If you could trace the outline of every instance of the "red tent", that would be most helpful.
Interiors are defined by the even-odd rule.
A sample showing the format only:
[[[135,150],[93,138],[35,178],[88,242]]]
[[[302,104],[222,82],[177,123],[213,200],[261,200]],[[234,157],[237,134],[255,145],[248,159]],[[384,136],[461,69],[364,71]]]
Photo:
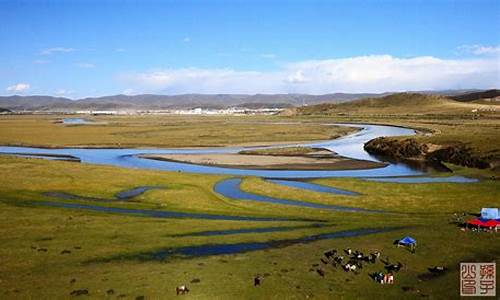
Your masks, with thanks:
[[[486,220],[482,220],[479,218],[475,218],[477,219],[473,219],[466,222],[468,223],[466,224],[473,225],[484,227],[493,227],[500,226],[500,221],[493,219]]]
[[[498,221],[500,220],[490,219],[485,222],[484,223],[486,227],[491,227],[500,226],[500,221]]]

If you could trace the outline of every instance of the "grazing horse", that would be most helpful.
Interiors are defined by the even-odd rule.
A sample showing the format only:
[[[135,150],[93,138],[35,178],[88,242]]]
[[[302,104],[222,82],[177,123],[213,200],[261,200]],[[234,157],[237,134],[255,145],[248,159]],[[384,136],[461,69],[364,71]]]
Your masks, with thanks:
[[[381,272],[376,272],[370,275],[376,282],[377,282],[381,284],[385,283],[384,282],[384,277],[385,277],[383,273]]]
[[[398,262],[397,264],[393,264],[385,266],[385,268],[386,268],[388,272],[398,272],[401,268],[403,266],[402,263]]]
[[[368,260],[371,263],[375,263],[376,261],[380,256],[381,255],[380,252],[376,251],[378,252],[371,253],[369,254],[367,262]]]
[[[331,257],[336,256],[334,255],[338,252],[336,251],[338,250],[332,249],[330,250],[329,250],[325,252],[324,251],[324,255],[327,259],[331,259]]]
[[[325,275],[325,272],[321,269],[316,269],[316,272],[322,277],[326,276]]]
[[[343,266],[344,271],[348,272],[349,271],[355,271],[357,267],[355,264],[352,264],[348,263]]]
[[[344,257],[342,256],[336,256],[338,257],[334,257],[334,261],[337,263],[341,263],[343,261]]]
[[[255,278],[254,276],[254,287],[256,286],[260,286],[261,284],[262,279],[261,278],[260,276],[256,276]]]
[[[176,293],[177,295],[182,294],[188,293],[189,292],[189,288],[188,290],[187,286],[184,285],[176,287]]]

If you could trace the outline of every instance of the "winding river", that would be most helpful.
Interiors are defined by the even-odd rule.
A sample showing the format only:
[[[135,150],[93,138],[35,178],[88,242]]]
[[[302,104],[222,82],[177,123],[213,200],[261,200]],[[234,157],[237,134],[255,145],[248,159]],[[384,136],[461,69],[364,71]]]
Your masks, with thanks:
[[[18,147],[0,146],[0,154],[34,155],[62,155],[74,157],[84,163],[111,165],[120,167],[172,171],[209,174],[222,174],[238,176],[254,176],[277,179],[306,178],[335,177],[373,177],[396,176],[410,176],[421,175],[424,173],[403,163],[391,163],[387,166],[382,168],[355,170],[319,170],[315,171],[307,170],[255,170],[226,168],[146,159],[138,156],[142,154],[190,154],[213,153],[236,153],[245,149],[259,149],[268,147],[238,147],[195,149],[92,149],[72,148],[50,149],[26,147]],[[333,124],[328,125],[340,125],[361,128],[358,132],[333,140],[303,144],[303,146],[322,147],[330,150],[344,157],[379,162],[380,160],[366,152],[363,147],[366,142],[372,139],[383,136],[402,136],[415,135],[414,129],[383,125]],[[296,146],[296,143],[288,146]]]
[[[119,167],[210,174],[221,174],[237,176],[254,176],[263,177],[268,182],[279,185],[338,195],[356,197],[357,193],[311,183],[303,180],[310,178],[333,177],[354,177],[368,180],[407,183],[452,182],[474,182],[470,179],[456,176],[448,177],[424,177],[424,172],[403,163],[390,163],[385,167],[372,169],[352,170],[334,170],[304,171],[234,169],[164,161],[141,158],[140,154],[167,154],[236,153],[244,149],[260,149],[268,147],[244,148],[240,147],[193,149],[88,149],[74,148],[52,149],[0,146],[0,153],[20,156],[79,161],[83,163],[110,165]],[[116,194],[114,199],[103,199],[84,197],[57,191],[44,193],[53,198],[79,200],[87,203],[43,201],[32,201],[33,205],[96,211],[157,218],[190,218],[210,220],[249,221],[291,221],[314,222],[314,224],[301,226],[281,226],[186,233],[185,236],[202,236],[253,233],[265,233],[295,230],[303,228],[320,228],[327,225],[318,224],[323,220],[221,215],[167,211],[162,210],[101,206],[93,203],[129,200],[151,189],[166,188],[155,186],[140,186]],[[326,239],[360,236],[396,230],[399,228],[362,228],[353,230],[322,233],[294,239],[288,239],[263,242],[251,242],[231,244],[210,244],[177,248],[168,248],[158,251],[136,254],[127,259],[146,259],[163,260],[172,256],[187,257],[236,253],[282,247],[298,243],[305,243]],[[371,155],[364,150],[364,144],[371,139],[383,136],[407,136],[416,134],[413,129],[392,126],[376,125],[340,124],[360,128],[358,132],[333,140],[303,144],[308,146],[328,149],[340,155],[348,158],[380,162],[378,158]],[[310,202],[275,198],[246,192],[240,189],[241,178],[230,178],[217,183],[214,188],[215,192],[232,199],[274,203],[274,204],[300,206],[309,208],[371,213],[382,212],[359,208],[320,204]]]

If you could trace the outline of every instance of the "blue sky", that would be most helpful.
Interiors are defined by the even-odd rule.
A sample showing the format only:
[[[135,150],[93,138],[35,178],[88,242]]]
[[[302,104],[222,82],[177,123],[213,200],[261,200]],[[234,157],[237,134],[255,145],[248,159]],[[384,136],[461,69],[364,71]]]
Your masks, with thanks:
[[[214,1],[69,1],[18,1],[0,0],[0,94],[35,94],[58,95],[74,98],[124,93],[130,94],[147,93],[171,94],[188,93],[285,93],[372,92],[407,90],[461,88],[488,88],[500,86],[500,1]]]

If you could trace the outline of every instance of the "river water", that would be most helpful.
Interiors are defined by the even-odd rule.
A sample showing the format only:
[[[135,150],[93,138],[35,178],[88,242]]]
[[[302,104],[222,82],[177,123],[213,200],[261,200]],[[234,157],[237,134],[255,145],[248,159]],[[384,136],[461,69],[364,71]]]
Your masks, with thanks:
[[[183,163],[162,161],[140,158],[140,154],[165,154],[236,153],[244,149],[260,149],[264,147],[237,147],[194,149],[91,149],[71,148],[49,149],[26,147],[15,147],[1,146],[0,154],[14,153],[27,155],[34,154],[69,155],[79,159],[84,163],[111,165],[120,167],[172,171],[209,174],[222,174],[240,176],[256,176],[276,179],[334,177],[373,177],[396,176],[412,176],[425,174],[424,173],[403,163],[391,163],[387,166],[382,168],[355,170],[256,170],[214,167]],[[342,156],[349,158],[373,161],[381,161],[370,154],[363,149],[364,143],[372,139],[383,136],[406,136],[416,134],[413,129],[392,126],[376,125],[341,124],[347,126],[362,128],[358,132],[333,140],[303,144],[303,146],[321,147],[326,148]]]

